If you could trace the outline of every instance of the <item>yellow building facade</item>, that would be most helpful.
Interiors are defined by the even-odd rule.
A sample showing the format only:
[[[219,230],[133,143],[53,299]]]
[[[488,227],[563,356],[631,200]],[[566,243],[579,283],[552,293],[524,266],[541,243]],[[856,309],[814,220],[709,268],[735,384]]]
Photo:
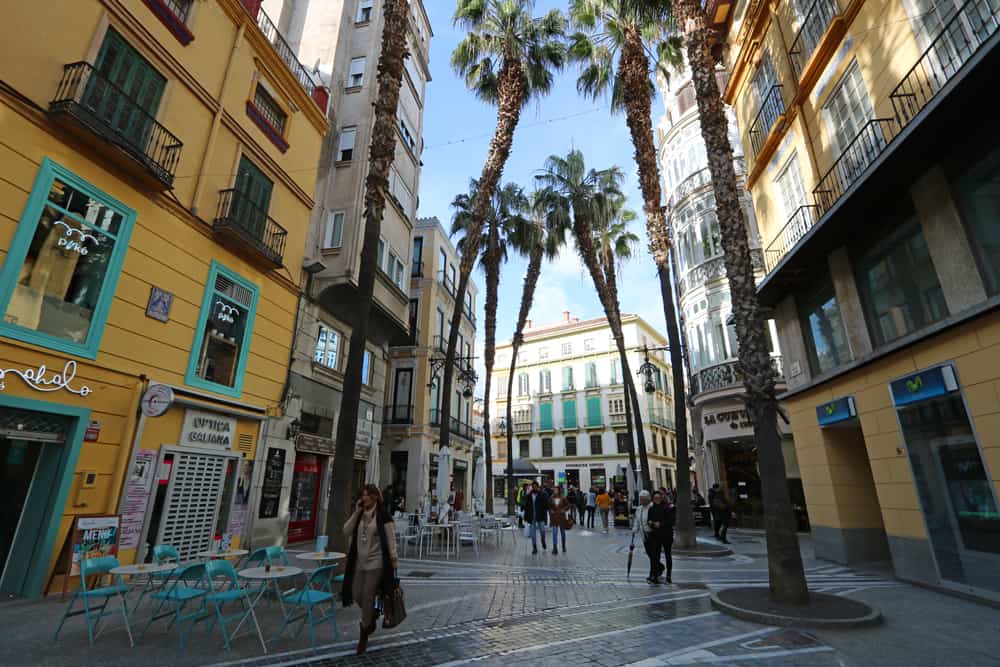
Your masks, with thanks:
[[[818,556],[841,562],[890,560],[898,577],[986,598],[1000,598],[1000,515],[997,508],[1000,450],[994,431],[1000,417],[1000,328],[995,235],[1000,216],[997,195],[999,133],[980,108],[981,94],[995,85],[1000,12],[983,1],[932,3],[916,0],[773,2],[760,0],[735,4],[724,51],[732,76],[723,98],[736,109],[748,166],[747,177],[765,253],[766,274],[757,287],[761,304],[773,310],[784,355],[788,391],[781,397],[790,416]]]
[[[118,554],[123,563],[151,557],[148,546],[168,542],[189,558],[223,538],[237,545],[266,482],[259,445],[267,417],[280,414],[302,274],[303,256],[321,143],[327,128],[324,90],[316,87],[252,0],[57,0],[41,11],[30,3],[15,3],[8,18],[17,28],[0,44],[0,249],[4,255],[0,275],[0,477],[9,491],[0,523],[0,589],[29,597],[63,586],[63,574],[75,571],[66,550],[81,517],[118,515]]]

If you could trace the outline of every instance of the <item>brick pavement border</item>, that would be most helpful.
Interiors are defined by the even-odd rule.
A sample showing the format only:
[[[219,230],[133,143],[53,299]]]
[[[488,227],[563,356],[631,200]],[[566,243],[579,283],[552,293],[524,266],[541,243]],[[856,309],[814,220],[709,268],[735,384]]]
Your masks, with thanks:
[[[847,629],[867,627],[880,624],[884,621],[880,611],[860,601],[826,593],[810,592],[810,604],[802,606],[771,602],[769,595],[769,589],[762,587],[737,587],[717,591],[711,595],[711,605],[720,611],[741,619],[767,625],[787,627],[807,627],[831,629]]]

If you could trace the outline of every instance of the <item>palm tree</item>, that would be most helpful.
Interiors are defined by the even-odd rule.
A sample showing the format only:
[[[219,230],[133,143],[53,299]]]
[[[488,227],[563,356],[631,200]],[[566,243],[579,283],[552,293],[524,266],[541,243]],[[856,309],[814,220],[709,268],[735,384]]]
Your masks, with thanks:
[[[627,396],[632,404],[635,423],[633,447],[638,446],[641,458],[645,454],[645,441],[640,410],[636,397],[634,383],[625,348],[620,319],[608,287],[608,280],[594,240],[594,226],[600,215],[597,199],[603,196],[615,196],[620,194],[620,186],[625,174],[617,167],[601,170],[587,170],[582,152],[574,149],[565,157],[553,155],[546,160],[543,171],[535,177],[538,182],[558,195],[560,207],[572,221],[572,229],[578,252],[591,277],[616,342]],[[651,486],[648,466],[642,470],[642,486],[648,490]],[[632,424],[627,422],[632,439]]]
[[[553,84],[555,72],[563,66],[565,55],[564,36],[567,22],[560,11],[554,9],[539,19],[533,16],[534,0],[458,0],[453,22],[469,31],[452,55],[452,66],[465,80],[468,87],[482,100],[498,107],[496,127],[478,183],[479,188],[472,203],[472,216],[467,232],[474,241],[466,245],[461,258],[459,280],[446,353],[447,359],[454,360],[463,303],[470,275],[478,253],[482,227],[492,198],[498,186],[512,146],[513,136],[522,110],[527,103],[548,93]],[[450,401],[442,401],[440,446],[447,446],[449,442]],[[442,385],[442,395],[451,396],[455,365],[446,363]]]
[[[327,521],[327,532],[334,546],[346,551],[346,539],[341,528],[349,515],[352,494],[353,462],[362,384],[363,359],[368,332],[377,263],[377,252],[390,170],[395,155],[396,141],[396,116],[405,59],[408,55],[407,38],[409,0],[387,0],[383,5],[384,23],[378,68],[379,74],[369,157],[369,169],[365,190],[365,226],[358,279],[358,296],[342,390],[341,409],[338,424],[331,487],[336,493],[330,508]]]
[[[705,144],[721,233],[725,267],[732,300],[734,322],[738,341],[738,356],[744,379],[746,406],[753,422],[761,480],[768,556],[770,596],[772,600],[790,603],[806,604],[809,598],[786,478],[786,472],[777,422],[779,411],[769,350],[766,321],[758,302],[745,219],[739,200],[739,187],[733,164],[733,155],[728,136],[728,125],[716,77],[715,61],[711,54],[709,40],[712,34],[699,0],[674,0],[674,14],[683,31],[684,45],[693,80],[702,136]]]
[[[551,259],[557,256],[560,249],[564,244],[568,224],[559,207],[554,205],[557,201],[555,193],[548,190],[537,190],[532,193],[530,200],[530,210],[532,214],[532,224],[529,228],[525,244],[528,248],[529,260],[524,279],[520,308],[512,343],[511,364],[507,380],[506,426],[505,430],[508,467],[507,483],[508,515],[514,515],[514,481],[511,475],[513,458],[512,404],[510,400],[519,349],[523,341],[523,333],[532,305],[535,291],[540,276],[543,259]]]
[[[480,263],[486,275],[485,322],[485,338],[484,355],[485,369],[484,434],[484,443],[486,463],[486,512],[493,513],[492,456],[490,437],[490,407],[488,398],[490,394],[492,375],[495,359],[498,289],[501,265],[507,262],[509,248],[523,253],[529,241],[531,223],[522,214],[528,207],[528,198],[517,184],[508,183],[496,191],[487,214],[485,230],[477,244],[481,249]],[[473,223],[473,205],[478,189],[478,183],[471,178],[469,194],[459,194],[451,204],[455,211],[451,228],[452,237],[461,230],[466,235],[457,242],[458,251],[464,255],[465,248],[472,240],[468,232]]]
[[[677,452],[677,541],[680,546],[693,547],[697,545],[693,514],[691,509],[690,464],[687,447],[687,415],[684,397],[683,357],[670,279],[670,239],[661,198],[661,179],[652,129],[653,68],[666,72],[668,65],[677,65],[680,61],[677,41],[664,31],[671,17],[671,0],[571,0],[570,17],[579,31],[572,35],[568,57],[582,66],[576,88],[591,99],[610,93],[612,111],[625,113],[635,152],[648,236],[660,283],[672,369],[674,397],[674,418],[677,440],[682,443]]]

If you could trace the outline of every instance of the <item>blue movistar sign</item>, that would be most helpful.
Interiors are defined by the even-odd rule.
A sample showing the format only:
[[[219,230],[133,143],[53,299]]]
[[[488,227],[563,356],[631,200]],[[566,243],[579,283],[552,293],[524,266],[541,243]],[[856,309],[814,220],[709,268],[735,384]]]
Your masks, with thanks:
[[[853,396],[846,396],[820,405],[816,407],[817,418],[820,426],[823,427],[850,420],[856,417],[856,410]]]
[[[894,404],[898,407],[938,397],[959,390],[953,367],[948,364],[924,370],[894,381],[890,385]]]

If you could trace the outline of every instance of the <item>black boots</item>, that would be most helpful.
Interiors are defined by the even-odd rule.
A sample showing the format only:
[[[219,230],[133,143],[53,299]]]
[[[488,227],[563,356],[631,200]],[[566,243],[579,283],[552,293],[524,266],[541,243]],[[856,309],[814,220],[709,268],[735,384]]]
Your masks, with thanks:
[[[369,631],[361,623],[360,631],[360,635],[356,650],[356,654],[360,655],[365,653],[367,649],[369,636]]]
[[[533,554],[537,554],[538,552],[538,550],[537,545],[533,544],[532,553]]]
[[[562,550],[564,554],[565,552],[566,554],[566,549],[565,542],[563,542]]]
[[[556,544],[554,544],[552,551],[552,552],[554,555],[558,555],[558,548]]]

